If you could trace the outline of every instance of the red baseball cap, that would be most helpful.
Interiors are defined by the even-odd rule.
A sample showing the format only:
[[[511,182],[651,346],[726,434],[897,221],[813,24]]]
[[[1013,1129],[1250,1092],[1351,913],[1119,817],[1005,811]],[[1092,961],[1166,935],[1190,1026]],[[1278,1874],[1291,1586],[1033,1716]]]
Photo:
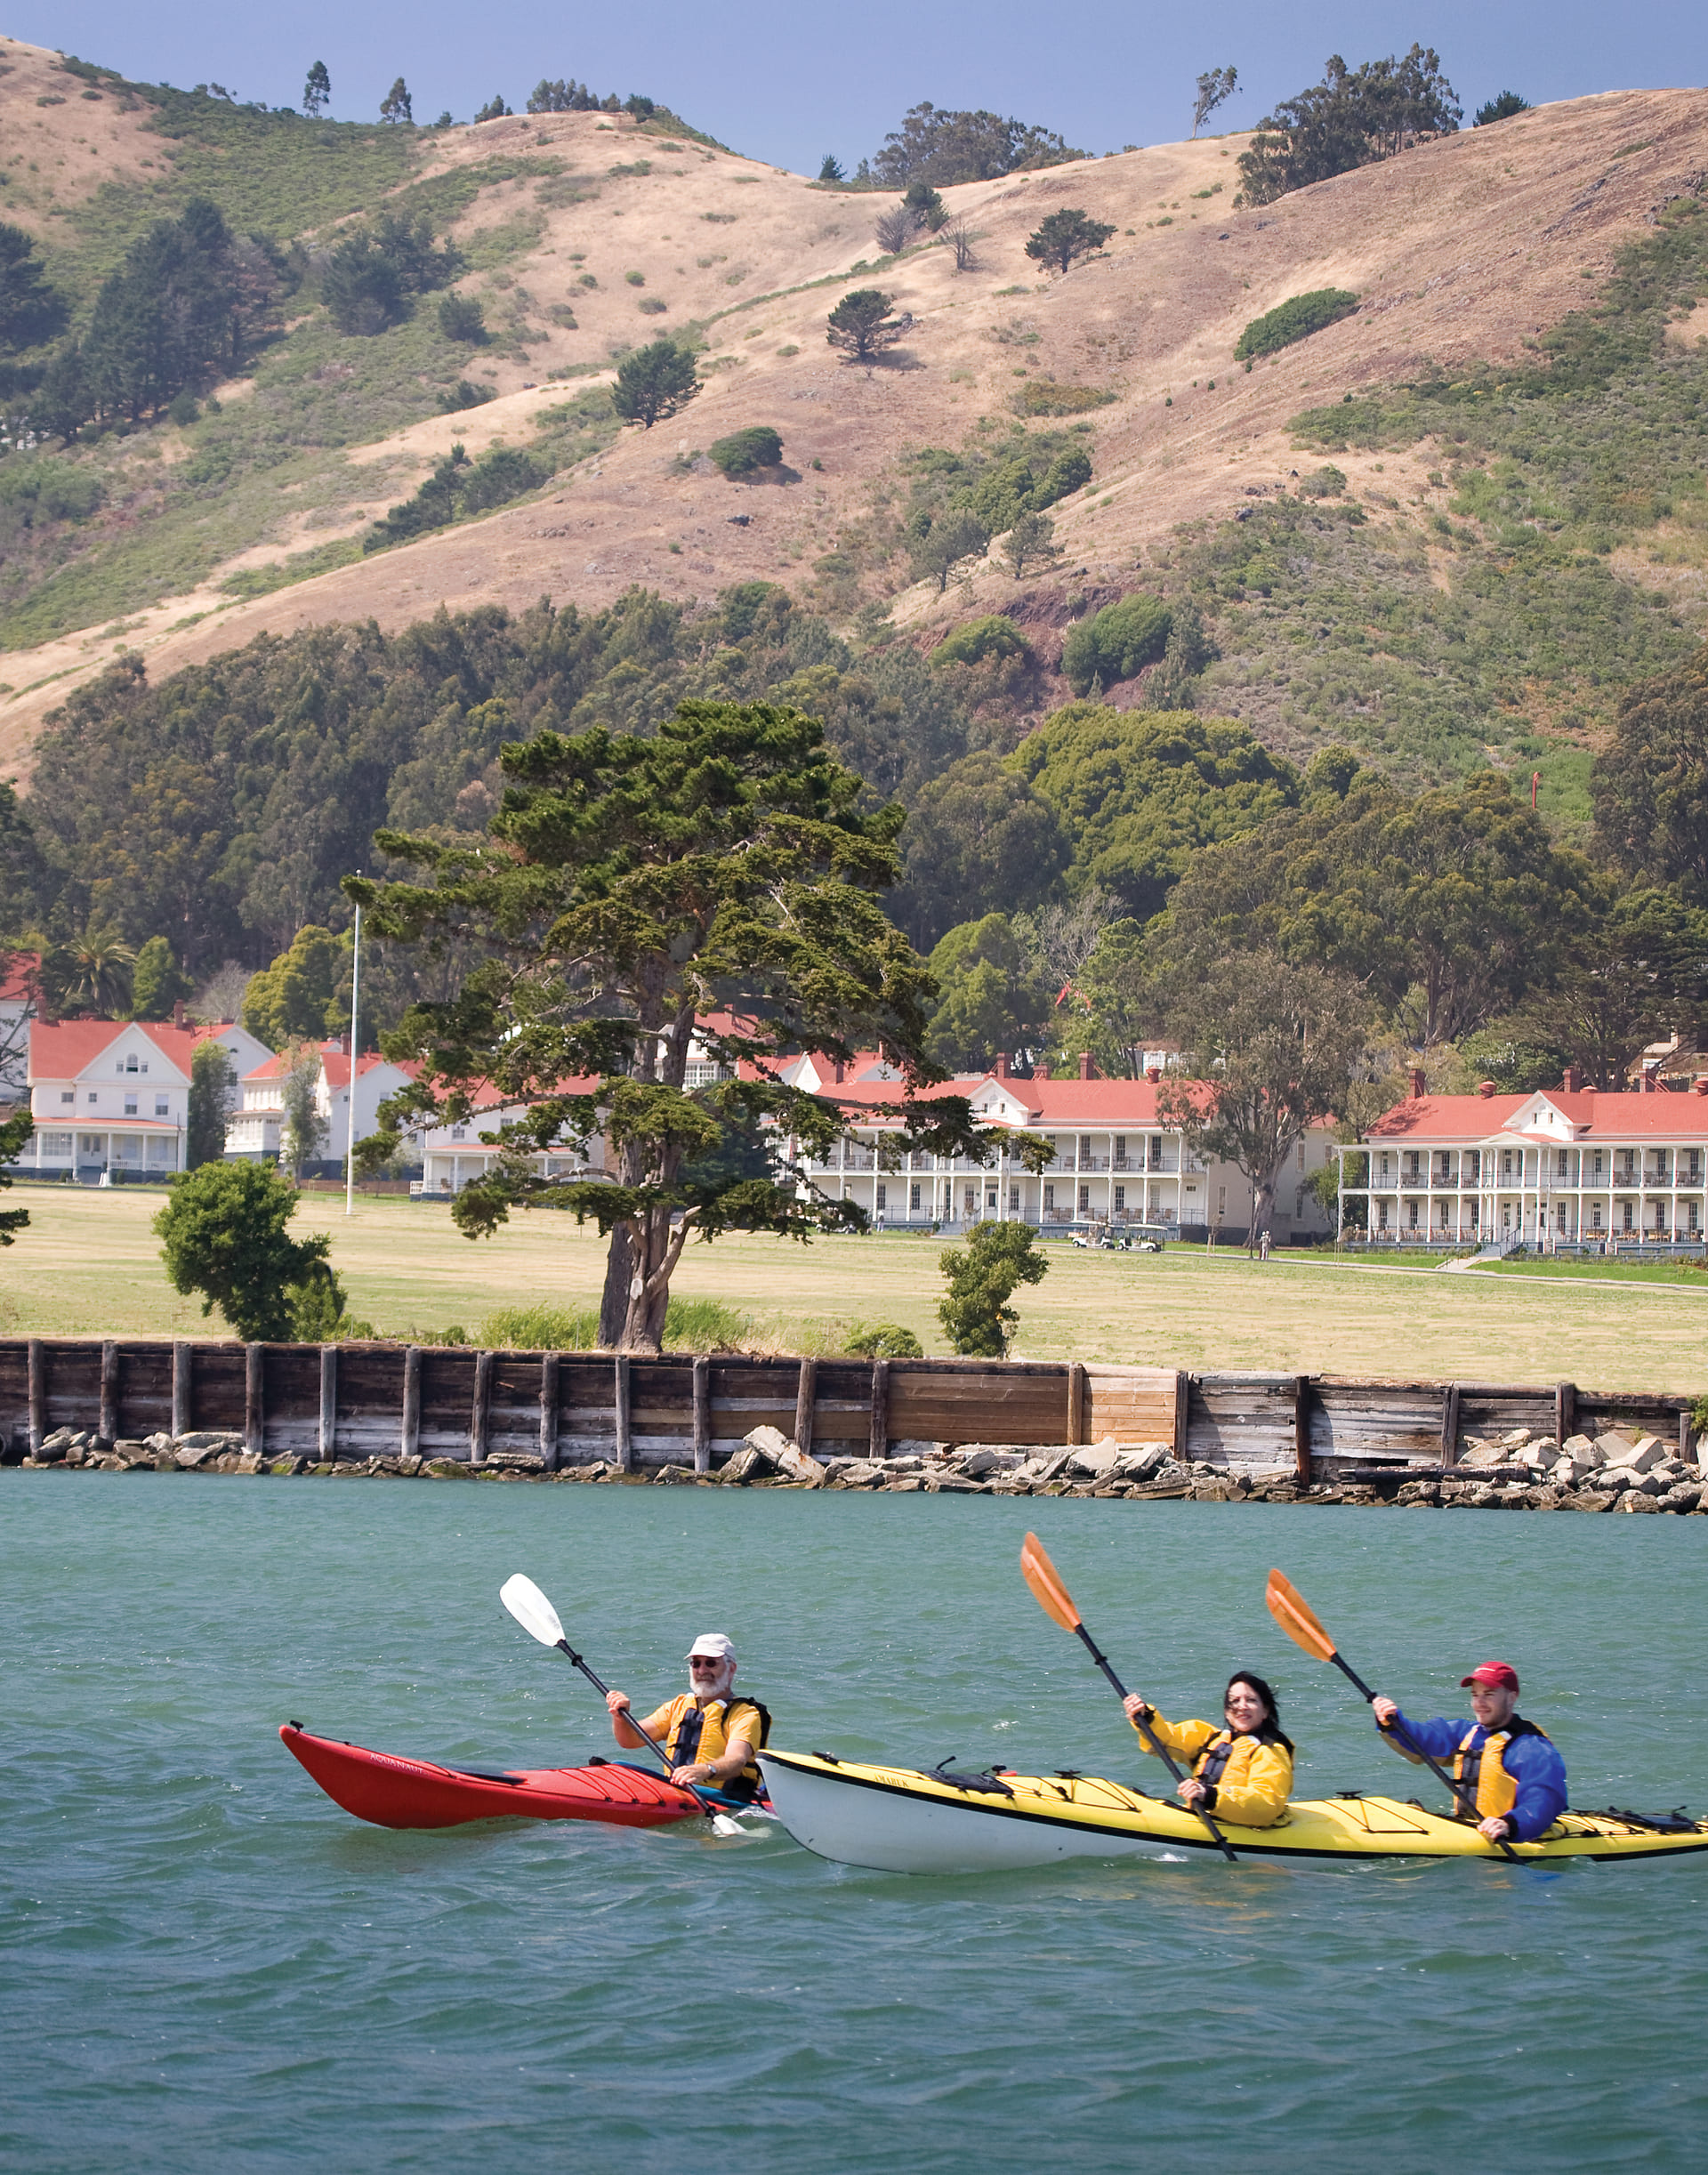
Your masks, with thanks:
[[[1478,1664],[1470,1674],[1461,1680],[1461,1689],[1477,1684],[1507,1688],[1516,1695],[1520,1689],[1519,1677],[1511,1665],[1500,1661],[1490,1660]]]

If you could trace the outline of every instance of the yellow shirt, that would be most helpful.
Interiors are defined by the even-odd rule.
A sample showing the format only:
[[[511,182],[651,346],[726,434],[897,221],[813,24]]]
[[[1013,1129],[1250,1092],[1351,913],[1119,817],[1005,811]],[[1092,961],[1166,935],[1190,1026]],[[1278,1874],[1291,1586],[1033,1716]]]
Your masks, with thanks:
[[[1275,1824],[1284,1817],[1293,1784],[1293,1756],[1285,1745],[1243,1734],[1232,1738],[1232,1749],[1215,1788],[1211,1811],[1233,1825],[1260,1827]],[[1214,1746],[1229,1740],[1229,1731],[1198,1719],[1172,1725],[1153,1708],[1148,1723],[1150,1732],[1165,1750],[1191,1763],[1196,1775]]]

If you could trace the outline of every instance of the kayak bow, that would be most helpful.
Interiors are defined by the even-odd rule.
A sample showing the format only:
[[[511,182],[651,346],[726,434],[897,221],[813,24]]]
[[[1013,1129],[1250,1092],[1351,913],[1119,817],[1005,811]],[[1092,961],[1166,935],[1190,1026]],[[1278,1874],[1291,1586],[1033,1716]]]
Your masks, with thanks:
[[[1218,1852],[1204,1825],[1183,1806],[1111,1780],[1081,1776],[1027,1776],[1008,1772],[955,1778],[896,1768],[769,1750],[759,1757],[775,1813],[797,1841],[826,1858],[886,1871],[939,1874],[1047,1866],[1072,1858],[1180,1857]],[[1293,1802],[1284,1821],[1267,1829],[1223,1825],[1238,1856],[1280,1859],[1478,1858],[1499,1863],[1499,1854],[1472,1826],[1409,1803],[1374,1794]],[[1605,1861],[1708,1850],[1708,1823],[1650,1825],[1640,1816],[1567,1812],[1540,1841],[1513,1846],[1520,1861],[1541,1863],[1576,1857]]]
[[[392,1829],[435,1829],[495,1818],[590,1821],[628,1827],[651,1827],[704,1817],[705,1808],[694,1793],[645,1768],[600,1760],[580,1768],[495,1771],[470,1770],[396,1756],[318,1736],[287,1723],[279,1728],[280,1739],[316,1782],[342,1808],[362,1820]]]

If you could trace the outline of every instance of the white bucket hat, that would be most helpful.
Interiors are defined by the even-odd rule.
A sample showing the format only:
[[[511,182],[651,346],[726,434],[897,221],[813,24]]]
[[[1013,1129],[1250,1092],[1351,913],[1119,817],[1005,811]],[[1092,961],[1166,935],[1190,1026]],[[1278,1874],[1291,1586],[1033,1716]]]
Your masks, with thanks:
[[[734,1647],[727,1634],[720,1631],[703,1633],[697,1638],[685,1658],[705,1657],[732,1661],[736,1658]]]

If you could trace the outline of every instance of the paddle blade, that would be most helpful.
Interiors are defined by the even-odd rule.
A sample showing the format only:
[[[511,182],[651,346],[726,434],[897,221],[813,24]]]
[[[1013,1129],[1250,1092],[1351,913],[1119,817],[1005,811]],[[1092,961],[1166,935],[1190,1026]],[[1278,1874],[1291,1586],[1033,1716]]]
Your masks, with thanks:
[[[1321,1660],[1333,1662],[1337,1652],[1334,1644],[1294,1586],[1277,1569],[1269,1571],[1265,1597],[1269,1611],[1284,1632],[1306,1652]]]
[[[565,1637],[561,1623],[552,1605],[541,1590],[527,1576],[518,1573],[508,1579],[501,1589],[500,1599],[506,1610],[535,1639],[547,1647],[557,1647]]]
[[[1043,1610],[1065,1630],[1077,1631],[1081,1620],[1072,1599],[1035,1535],[1026,1534],[1019,1559],[1022,1575]]]

